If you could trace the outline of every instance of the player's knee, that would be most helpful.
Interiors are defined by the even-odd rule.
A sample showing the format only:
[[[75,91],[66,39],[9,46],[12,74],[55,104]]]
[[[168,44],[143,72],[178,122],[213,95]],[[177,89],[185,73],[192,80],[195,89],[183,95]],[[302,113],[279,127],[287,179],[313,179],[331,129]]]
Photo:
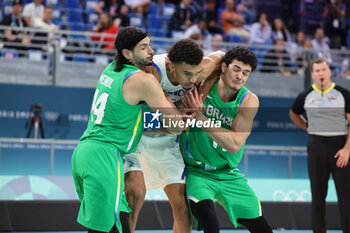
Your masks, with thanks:
[[[129,205],[133,210],[133,207],[138,206],[143,204],[145,198],[146,190],[145,190],[141,188],[133,188],[131,191],[129,188],[129,192],[126,195]]]
[[[146,189],[144,189],[141,187],[137,188],[135,188],[133,194],[134,192],[135,201],[139,202],[143,202],[145,198],[146,193]]]
[[[187,201],[185,197],[179,196],[175,198],[173,198],[172,203],[172,208],[175,213],[179,213],[183,214],[185,213],[189,213],[189,209]]]
[[[190,218],[190,214],[189,209],[187,205],[180,205],[182,206],[177,206],[173,207],[173,212],[175,217],[179,217],[183,219],[188,219]]]

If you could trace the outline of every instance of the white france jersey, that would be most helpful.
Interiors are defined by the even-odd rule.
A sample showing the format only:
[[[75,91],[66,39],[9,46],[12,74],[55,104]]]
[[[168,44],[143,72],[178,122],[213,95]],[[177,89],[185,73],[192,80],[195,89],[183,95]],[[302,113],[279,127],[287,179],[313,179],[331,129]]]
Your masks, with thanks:
[[[177,102],[184,94],[187,90],[183,89],[181,85],[174,86],[169,80],[167,76],[165,59],[167,56],[167,54],[161,54],[159,55],[155,55],[153,58],[154,63],[153,65],[158,71],[161,77],[161,81],[160,84],[165,93],[167,93],[171,98],[173,102]]]

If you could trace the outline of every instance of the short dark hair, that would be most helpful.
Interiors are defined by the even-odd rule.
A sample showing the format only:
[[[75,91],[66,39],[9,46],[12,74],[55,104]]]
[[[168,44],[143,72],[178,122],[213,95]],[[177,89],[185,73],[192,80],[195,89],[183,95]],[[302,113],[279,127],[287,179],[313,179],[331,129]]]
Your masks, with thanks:
[[[13,6],[18,4],[22,6],[23,3],[22,0],[15,0],[12,2],[12,6]]]
[[[203,58],[203,52],[201,48],[194,40],[190,39],[182,39],[173,44],[170,48],[168,52],[168,57],[170,61],[174,64],[178,64],[184,62],[187,64],[192,65],[199,65],[201,62]]]
[[[329,67],[329,63],[323,58],[318,58],[314,59],[311,63],[311,71],[313,71],[313,65],[315,64],[319,64],[325,62]]]
[[[49,9],[53,10],[53,7],[49,5],[48,5],[43,8],[45,9]]]
[[[119,31],[114,43],[117,50],[117,53],[115,57],[116,66],[115,71],[120,72],[122,69],[124,64],[125,64],[134,65],[126,59],[122,53],[123,48],[124,49],[133,50],[134,48],[137,44],[139,42],[143,39],[148,36],[144,31],[138,28],[132,27],[126,27]]]
[[[247,48],[242,46],[236,46],[227,51],[223,59],[223,62],[225,62],[227,66],[232,63],[233,60],[236,59],[239,61],[243,62],[245,64],[250,65],[252,69],[251,71],[254,71],[257,67],[257,58],[254,52],[253,52]]]

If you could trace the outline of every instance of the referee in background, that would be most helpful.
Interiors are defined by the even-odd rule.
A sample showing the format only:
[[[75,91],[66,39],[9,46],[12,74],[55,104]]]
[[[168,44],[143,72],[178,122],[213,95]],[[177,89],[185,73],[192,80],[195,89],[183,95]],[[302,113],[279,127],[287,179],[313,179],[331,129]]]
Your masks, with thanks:
[[[330,81],[331,71],[328,64],[324,59],[320,58],[313,61],[311,65],[311,75],[314,81],[313,85],[299,94],[294,103],[290,111],[290,118],[297,126],[306,131],[310,135],[307,148],[308,152],[308,172],[310,180],[312,197],[312,227],[314,233],[326,233],[325,204],[328,188],[328,180],[331,173],[334,180],[338,199],[338,204],[340,211],[342,233],[350,233],[350,165],[348,165],[350,150],[350,143],[348,125],[350,118],[350,92]],[[307,121],[301,116],[306,111]]]

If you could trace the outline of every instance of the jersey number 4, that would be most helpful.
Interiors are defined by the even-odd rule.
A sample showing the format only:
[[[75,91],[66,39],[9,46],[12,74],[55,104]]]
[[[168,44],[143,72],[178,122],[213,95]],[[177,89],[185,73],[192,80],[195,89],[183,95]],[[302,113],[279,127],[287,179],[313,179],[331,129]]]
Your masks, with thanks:
[[[104,112],[106,104],[109,94],[105,93],[103,93],[97,98],[99,91],[100,90],[96,89],[93,100],[92,108],[92,112],[91,121],[93,121],[97,124],[100,124],[104,116]],[[94,120],[94,115],[98,116],[97,117],[95,121]]]

